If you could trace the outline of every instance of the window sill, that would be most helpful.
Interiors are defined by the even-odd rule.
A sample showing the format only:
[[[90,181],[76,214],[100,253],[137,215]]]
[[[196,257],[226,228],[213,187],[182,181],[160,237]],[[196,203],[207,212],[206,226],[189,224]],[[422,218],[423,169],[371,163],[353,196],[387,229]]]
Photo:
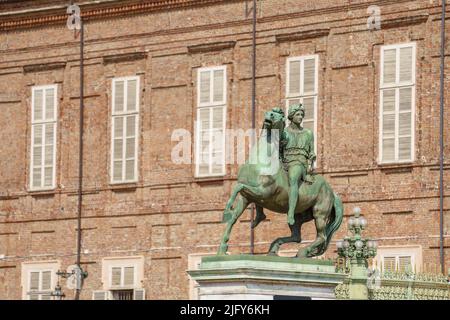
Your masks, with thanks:
[[[223,175],[211,176],[198,177],[194,177],[194,182],[202,184],[203,183],[221,183],[226,180],[230,180],[224,173]]]
[[[415,165],[413,161],[408,161],[410,162],[400,162],[380,163],[378,165],[379,169],[387,174],[392,173],[398,173],[411,172]]]
[[[55,189],[57,188],[54,188],[50,189],[31,189],[27,190],[28,194],[32,196],[48,196],[56,194],[59,190]]]
[[[136,182],[126,182],[122,183],[116,183],[110,184],[110,190],[115,191],[119,191],[117,192],[124,191],[134,190],[138,187],[138,183]]]

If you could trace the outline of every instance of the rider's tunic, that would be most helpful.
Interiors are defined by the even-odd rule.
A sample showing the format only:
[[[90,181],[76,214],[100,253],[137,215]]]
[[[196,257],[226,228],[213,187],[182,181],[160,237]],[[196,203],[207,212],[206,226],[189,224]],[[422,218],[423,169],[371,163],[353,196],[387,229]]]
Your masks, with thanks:
[[[313,133],[308,129],[304,128],[301,130],[294,130],[289,126],[284,129],[282,140],[284,140],[284,148],[283,161],[289,169],[292,166],[302,165],[306,171],[308,168],[308,160],[315,157],[314,152]]]

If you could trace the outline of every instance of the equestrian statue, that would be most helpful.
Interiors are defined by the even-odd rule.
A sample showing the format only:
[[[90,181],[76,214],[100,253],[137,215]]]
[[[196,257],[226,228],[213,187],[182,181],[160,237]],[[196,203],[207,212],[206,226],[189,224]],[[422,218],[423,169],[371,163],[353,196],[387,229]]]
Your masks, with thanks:
[[[330,186],[323,177],[314,172],[314,162],[316,158],[314,151],[314,139],[312,131],[302,126],[305,110],[302,104],[290,105],[288,112],[289,126],[285,128],[285,116],[282,108],[275,108],[265,113],[263,130],[256,144],[250,151],[249,159],[239,168],[237,183],[226,205],[223,216],[223,222],[228,223],[219,248],[218,255],[226,255],[231,229],[250,203],[254,203],[256,208],[256,216],[251,227],[256,228],[260,222],[266,218],[263,209],[267,209],[277,213],[287,214],[287,220],[291,232],[290,236],[277,238],[272,243],[269,250],[269,255],[277,255],[279,249],[282,244],[294,242],[301,243],[301,227],[303,223],[314,220],[317,233],[316,239],[308,246],[298,251],[297,257],[302,258],[322,255],[327,249],[333,234],[341,225],[343,218],[343,207],[341,199],[335,194]]]

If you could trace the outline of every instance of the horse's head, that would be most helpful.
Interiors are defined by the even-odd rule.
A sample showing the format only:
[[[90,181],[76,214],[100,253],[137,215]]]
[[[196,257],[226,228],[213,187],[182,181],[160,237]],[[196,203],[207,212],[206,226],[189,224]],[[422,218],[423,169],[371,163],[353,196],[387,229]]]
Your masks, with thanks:
[[[284,113],[282,109],[277,107],[278,108],[274,108],[270,111],[265,112],[265,115],[263,129],[270,130],[280,130],[280,132],[284,130],[285,122],[285,117]]]

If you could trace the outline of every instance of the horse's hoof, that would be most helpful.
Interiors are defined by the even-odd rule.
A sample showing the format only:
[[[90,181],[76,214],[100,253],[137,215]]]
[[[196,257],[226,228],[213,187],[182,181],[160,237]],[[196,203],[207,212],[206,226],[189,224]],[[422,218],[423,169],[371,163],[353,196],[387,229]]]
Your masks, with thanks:
[[[222,256],[227,254],[228,246],[221,245],[217,253],[218,256]]]
[[[277,256],[279,255],[275,252],[268,252],[268,254],[266,255],[271,256]]]
[[[308,250],[304,249],[305,250],[301,250],[297,253],[296,257],[301,259],[302,258],[307,258],[309,253],[308,254]]]
[[[267,218],[265,214],[263,213],[259,213],[261,214],[257,214],[255,219],[252,223],[251,228],[253,229],[257,227],[260,223],[261,222],[265,220]]]

